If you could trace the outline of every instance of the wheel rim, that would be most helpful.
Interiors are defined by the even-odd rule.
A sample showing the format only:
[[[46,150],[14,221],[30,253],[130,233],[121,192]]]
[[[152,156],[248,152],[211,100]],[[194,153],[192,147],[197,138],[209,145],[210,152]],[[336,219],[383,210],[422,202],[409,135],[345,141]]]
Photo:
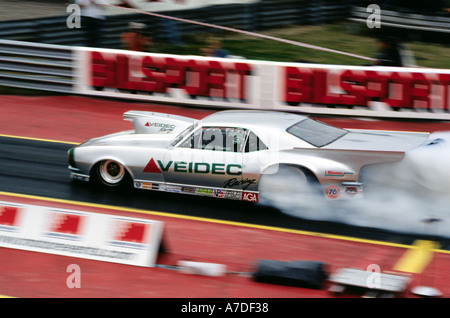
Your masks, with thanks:
[[[115,185],[121,182],[123,179],[125,175],[125,170],[123,166],[119,163],[115,161],[111,160],[106,160],[101,163],[99,169],[100,175],[103,181],[108,184]]]

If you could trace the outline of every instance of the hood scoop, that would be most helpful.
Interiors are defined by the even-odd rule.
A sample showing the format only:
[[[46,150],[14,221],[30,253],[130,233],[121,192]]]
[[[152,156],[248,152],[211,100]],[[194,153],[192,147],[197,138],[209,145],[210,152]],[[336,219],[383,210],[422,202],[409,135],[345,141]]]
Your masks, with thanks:
[[[123,114],[124,120],[131,121],[137,135],[138,134],[177,134],[181,132],[196,122],[198,120],[183,116],[160,113],[155,112],[139,111],[129,111]]]

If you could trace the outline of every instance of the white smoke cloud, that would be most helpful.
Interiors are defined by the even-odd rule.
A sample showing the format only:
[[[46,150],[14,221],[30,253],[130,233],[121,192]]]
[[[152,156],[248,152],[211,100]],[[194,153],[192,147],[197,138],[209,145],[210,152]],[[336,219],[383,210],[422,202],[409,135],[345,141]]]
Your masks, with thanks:
[[[406,153],[402,161],[389,164],[367,166],[364,170],[365,199],[349,201],[329,201],[315,197],[311,192],[304,195],[302,191],[297,191],[306,185],[297,175],[291,171],[286,172],[279,180],[271,180],[261,186],[270,188],[266,195],[260,195],[261,203],[275,207],[284,213],[299,218],[322,221],[329,221],[358,226],[376,228],[396,232],[412,234],[432,234],[444,237],[450,237],[450,132],[437,132],[431,134],[426,144]],[[427,224],[424,220],[434,218],[440,220],[433,225]]]

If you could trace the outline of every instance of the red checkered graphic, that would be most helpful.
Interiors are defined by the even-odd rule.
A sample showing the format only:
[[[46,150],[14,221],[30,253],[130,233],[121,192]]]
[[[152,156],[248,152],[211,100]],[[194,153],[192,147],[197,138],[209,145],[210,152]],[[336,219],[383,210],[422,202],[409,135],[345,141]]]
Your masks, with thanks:
[[[135,243],[144,244],[144,236],[147,229],[149,225],[142,223],[126,221],[116,221],[116,230],[114,238],[115,241],[121,241]]]
[[[12,206],[0,206],[0,225],[9,226],[14,226],[16,222],[18,213],[20,209],[20,208]]]
[[[56,212],[52,214],[52,221],[49,230],[51,232],[58,233],[75,235],[79,235],[80,225],[82,217],[81,215],[66,213]]]

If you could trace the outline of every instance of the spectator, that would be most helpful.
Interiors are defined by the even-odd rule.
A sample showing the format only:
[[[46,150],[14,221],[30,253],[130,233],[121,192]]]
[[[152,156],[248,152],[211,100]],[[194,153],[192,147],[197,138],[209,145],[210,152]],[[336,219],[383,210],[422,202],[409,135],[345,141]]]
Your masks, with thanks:
[[[129,25],[129,30],[121,34],[122,47],[127,50],[140,51],[147,51],[149,47],[150,47],[152,43],[151,38],[147,37],[144,32],[146,26],[142,23],[130,22]]]
[[[102,12],[103,10],[102,6],[107,4],[107,0],[76,0],[75,3],[81,7],[81,26],[85,33],[86,39],[86,46],[93,47],[100,47],[102,44],[102,35],[101,28],[102,30],[103,21],[105,18]]]
[[[201,54],[204,56],[215,57],[219,57],[223,58],[228,56],[228,51],[222,49],[222,44],[220,40],[215,38],[212,38],[207,41],[207,45],[206,47],[201,49]]]
[[[402,60],[400,44],[392,37],[382,37],[378,39],[379,43],[379,49],[376,55],[376,60],[375,65],[386,66],[404,66]]]

